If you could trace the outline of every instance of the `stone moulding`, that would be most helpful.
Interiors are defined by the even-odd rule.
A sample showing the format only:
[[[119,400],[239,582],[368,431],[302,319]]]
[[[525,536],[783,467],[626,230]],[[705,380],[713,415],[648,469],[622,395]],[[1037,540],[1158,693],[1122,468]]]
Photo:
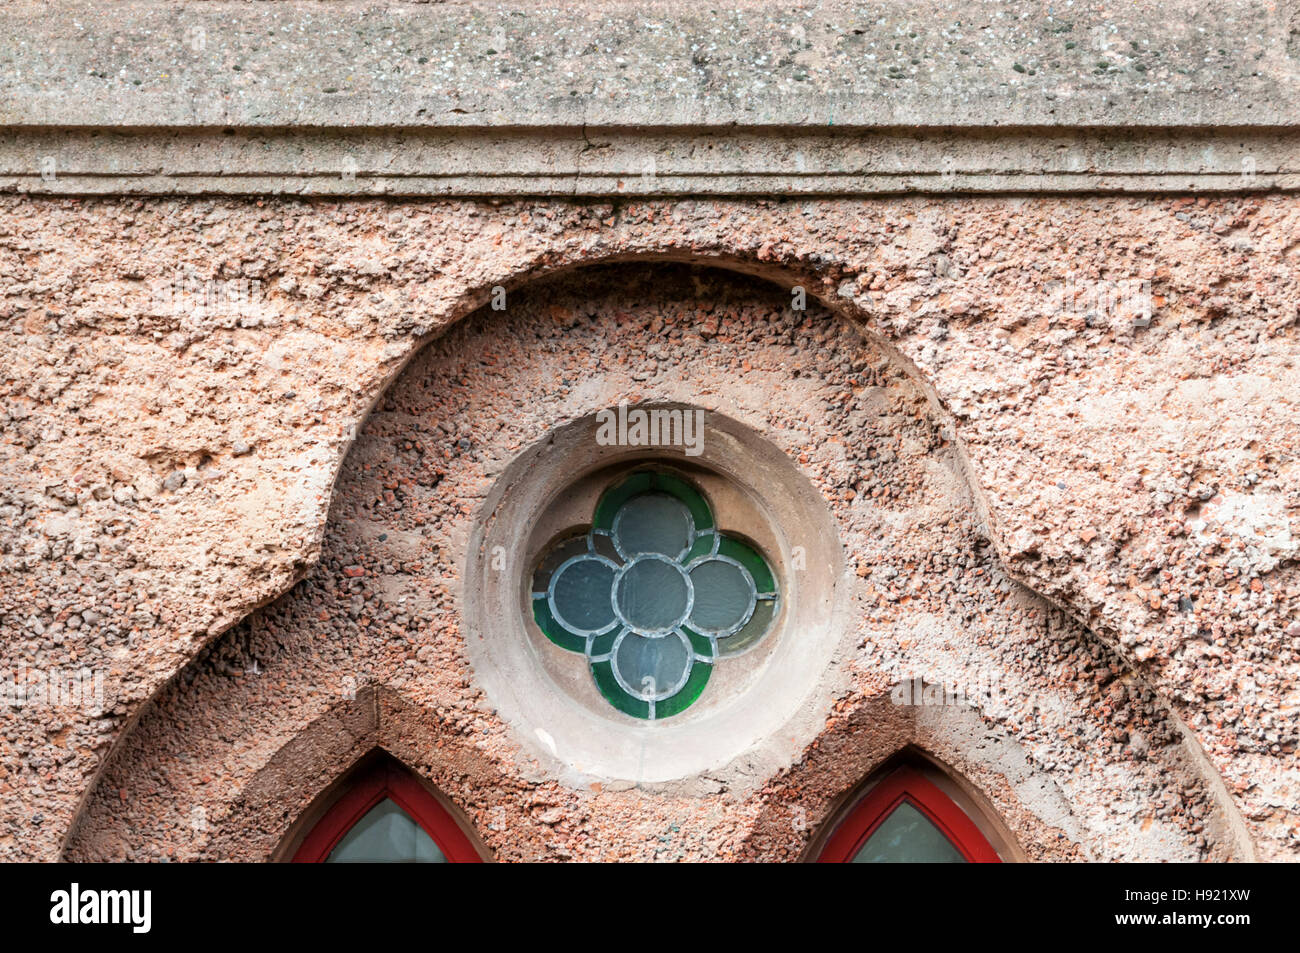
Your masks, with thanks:
[[[1024,0],[893,0],[872,4],[825,0],[796,7],[739,0],[704,9],[676,0],[650,5],[614,0],[559,11],[531,5],[254,2],[93,4],[63,0],[54,4],[14,3],[1,11],[0,78],[0,191],[39,194],[288,194],[334,196],[708,196],[1240,191],[1293,190],[1300,186],[1297,146],[1300,92],[1299,4],[1224,0],[1203,4],[1138,2],[1119,9],[1088,1],[1058,10]]]
[[[692,129],[372,129],[9,129],[0,131],[0,190],[35,194],[267,194],[450,197],[499,196],[861,195],[913,193],[1084,192],[1172,192],[1294,190],[1300,186],[1300,132],[1272,130],[1078,130],[718,129],[701,127]]]

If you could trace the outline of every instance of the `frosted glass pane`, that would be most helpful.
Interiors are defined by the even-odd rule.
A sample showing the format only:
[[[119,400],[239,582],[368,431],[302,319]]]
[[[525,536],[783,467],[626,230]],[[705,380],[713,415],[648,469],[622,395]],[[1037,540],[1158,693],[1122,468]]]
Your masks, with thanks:
[[[684,573],[677,565],[657,559],[647,558],[631,564],[624,572],[619,582],[617,593],[619,610],[629,625],[643,632],[654,632],[667,630],[676,626],[686,614],[689,595],[689,587]]]
[[[636,693],[643,697],[661,697],[675,690],[685,678],[691,662],[690,652],[683,640],[675,635],[658,638],[645,638],[628,633],[623,639],[615,653],[613,661],[623,682]]]
[[[445,863],[447,859],[428,834],[391,799],[385,799],[373,808],[346,833],[326,859],[326,863]]]
[[[853,858],[852,863],[966,863],[965,859],[957,849],[935,825],[910,803],[904,801],[890,813]]]
[[[561,622],[577,632],[602,630],[614,622],[614,612],[610,597],[615,570],[609,565],[594,559],[583,559],[569,565],[561,571],[554,581],[554,605]]]
[[[690,573],[695,589],[695,601],[691,616],[692,626],[698,630],[713,632],[729,631],[741,624],[750,610],[751,602],[750,584],[745,571],[730,563],[719,560],[709,560],[696,566]]]
[[[629,557],[647,553],[655,553],[675,558],[684,552],[692,542],[692,522],[688,508],[680,500],[666,494],[651,493],[635,497],[623,505],[615,519],[615,537],[624,554]]]

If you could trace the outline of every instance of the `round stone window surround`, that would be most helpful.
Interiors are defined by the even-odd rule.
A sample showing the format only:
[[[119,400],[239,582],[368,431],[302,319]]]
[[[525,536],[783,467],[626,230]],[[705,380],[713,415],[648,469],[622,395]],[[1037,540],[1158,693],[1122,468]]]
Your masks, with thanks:
[[[599,445],[595,414],[559,427],[515,457],[495,481],[474,524],[464,590],[467,649],[475,675],[492,705],[517,731],[528,748],[573,783],[600,780],[653,783],[735,774],[731,783],[744,784],[753,772],[722,770],[743,755],[773,768],[788,763],[820,729],[833,696],[830,686],[847,620],[845,561],[834,523],[817,490],[786,455],[754,430],[722,414],[706,411],[702,454],[690,458],[679,448],[636,448]],[[614,710],[596,689],[583,658],[551,644],[531,620],[531,576],[548,547],[589,527],[597,496],[621,476],[647,467],[671,470],[691,481],[708,498],[719,528],[756,546],[770,562],[782,598],[769,633],[748,649],[718,662],[701,700],[679,715],[655,722],[642,722]],[[679,403],[641,406],[694,410]]]

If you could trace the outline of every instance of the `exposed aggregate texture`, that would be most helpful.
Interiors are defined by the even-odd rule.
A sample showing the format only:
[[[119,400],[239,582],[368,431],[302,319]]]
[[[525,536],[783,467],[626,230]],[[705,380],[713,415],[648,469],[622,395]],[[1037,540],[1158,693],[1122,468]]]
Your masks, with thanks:
[[[793,312],[783,289],[719,273],[620,265],[581,272],[525,288],[502,315],[487,309],[424,350],[380,401],[343,466],[319,566],[287,595],[218,639],[146,712],[97,787],[69,853],[86,859],[261,859],[270,855],[311,796],[368,746],[382,744],[420,766],[469,818],[498,859],[794,859],[819,829],[831,802],[903,745],[916,745],[982,783],[1030,856],[1112,859],[1226,857],[1234,852],[1226,822],[1174,723],[1116,656],[1057,611],[1006,578],[980,531],[954,448],[940,435],[923,395],[898,367],[822,308]],[[756,791],[745,773],[712,772],[705,792],[605,778],[567,789],[532,760],[477,686],[463,647],[468,632],[457,590],[469,525],[502,465],[557,424],[616,402],[679,398],[684,384],[700,406],[741,418],[796,458],[831,507],[854,566],[849,674],[821,733],[794,770]],[[350,735],[343,762],[316,739],[348,695],[381,686],[375,726]],[[918,713],[891,709],[887,691],[903,678],[967,691],[981,718],[953,707]],[[283,776],[286,761],[315,782],[264,793],[264,770]],[[310,751],[282,757],[281,749],[304,737]],[[562,691],[543,679],[522,691]]]
[[[1032,856],[1292,858],[1300,849],[1296,741],[1300,518],[1297,201],[1280,197],[572,203],[0,200],[4,332],[0,672],[9,682],[84,668],[104,676],[105,711],[40,702],[5,708],[0,746],[0,857],[56,858],[85,797],[87,803],[68,856],[267,856],[294,813],[347,764],[348,745],[302,742],[315,776],[275,781],[272,757],[340,704],[339,686],[383,684],[355,747],[381,742],[441,785],[500,856],[791,857],[802,844],[782,805],[801,804],[813,822],[897,742],[927,746],[981,788]],[[794,456],[778,390],[798,359],[825,390],[819,413],[805,421],[808,477],[828,491],[860,579],[862,640],[844,696],[828,700],[827,733],[803,759],[753,793],[686,802],[660,790],[566,790],[517,758],[509,727],[493,720],[456,643],[453,561],[439,561],[399,533],[380,544],[361,531],[359,511],[394,505],[426,454],[445,456],[438,484],[423,487],[430,533],[469,519],[491,473],[473,467],[481,444],[505,460],[512,440],[541,434],[563,408],[510,397],[528,362],[497,368],[496,398],[522,417],[466,418],[440,438],[424,433],[485,393],[404,417],[399,400],[419,371],[380,397],[418,345],[484,304],[498,284],[519,299],[500,320],[501,347],[628,355],[628,390],[711,360],[742,389],[763,389],[777,419],[760,428]],[[779,332],[778,301],[712,310],[639,283],[624,303],[567,323],[528,297],[529,280],[565,267],[649,257],[708,261],[807,289],[827,307],[817,331]],[[878,698],[917,666],[960,680],[986,668],[1066,706],[985,705],[969,730],[994,732],[1021,760],[981,761],[929,713],[894,729]],[[218,284],[259,280],[261,293],[243,315],[177,313],[158,293],[181,267]],[[1152,319],[1089,301],[1133,280],[1150,283]],[[501,804],[537,819],[506,843],[480,814]],[[783,338],[788,352],[759,388],[750,374]],[[348,461],[330,514],[332,489],[356,428],[382,400]],[[221,825],[237,806],[260,826],[237,836]],[[1015,789],[1050,778],[1054,808]],[[399,612],[386,594],[410,584],[421,604]],[[691,347],[650,331],[656,308]],[[446,403],[462,384],[450,377],[426,397]],[[892,430],[857,404],[883,400]],[[282,688],[244,668],[285,669]],[[581,311],[583,271],[563,294]],[[931,518],[933,534],[888,535]],[[325,554],[292,594],[229,628],[294,585]],[[360,546],[373,565],[340,559]],[[875,345],[843,337],[855,323]]]

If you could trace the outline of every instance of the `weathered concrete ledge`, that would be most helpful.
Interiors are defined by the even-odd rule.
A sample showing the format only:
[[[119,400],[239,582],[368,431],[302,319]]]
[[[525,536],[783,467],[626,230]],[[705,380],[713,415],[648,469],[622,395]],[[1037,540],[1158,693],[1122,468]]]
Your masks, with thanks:
[[[1300,188],[1300,130],[1102,132],[1095,130],[918,130],[911,132],[871,130],[461,130],[40,130],[15,134],[0,136],[0,190],[39,194],[182,194],[191,193],[414,196],[811,195],[904,193],[1250,191]]]
[[[1296,188],[1300,89],[1300,3],[1223,0],[1202,5],[1140,2],[1118,9],[1086,2],[1059,8],[1014,0],[978,3],[930,0],[868,4],[831,0],[783,9],[741,0],[707,8],[672,2],[600,2],[564,12],[529,4],[399,4],[267,2],[168,4],[17,3],[0,13],[0,190],[51,194],[265,193],[398,195],[857,194],[912,192],[1248,190]]]

